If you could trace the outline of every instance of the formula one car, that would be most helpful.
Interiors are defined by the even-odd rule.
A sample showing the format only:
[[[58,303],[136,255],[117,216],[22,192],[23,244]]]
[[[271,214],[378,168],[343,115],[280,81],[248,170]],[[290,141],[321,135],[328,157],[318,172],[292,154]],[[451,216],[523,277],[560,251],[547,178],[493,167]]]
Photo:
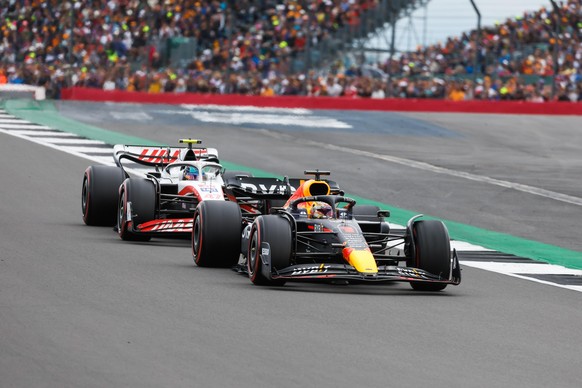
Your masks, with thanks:
[[[327,181],[322,180],[321,176],[330,172],[305,170],[305,174],[315,174],[315,179],[305,180],[281,207],[271,207],[268,214],[261,213],[251,220],[242,214],[239,207],[233,202],[201,202],[195,212],[192,241],[193,255],[196,262],[205,266],[222,266],[236,261],[242,253],[242,262],[237,269],[247,274],[255,285],[282,286],[288,281],[318,282],[375,283],[399,281],[409,282],[414,290],[440,291],[450,284],[459,285],[461,280],[459,261],[455,249],[451,253],[448,231],[442,222],[434,220],[420,220],[421,214],[410,219],[403,234],[391,232],[390,225],[384,220],[390,213],[375,206],[356,205],[356,201],[331,188]],[[249,178],[241,177],[241,185]]]
[[[219,163],[217,150],[210,148],[192,147],[202,141],[191,139],[181,139],[180,143],[187,144],[187,147],[161,147],[114,145],[113,156],[117,167],[107,166],[90,166],[85,172],[83,181],[82,200],[83,220],[88,225],[115,225],[115,229],[123,240],[149,240],[152,236],[174,237],[190,237],[192,225],[192,216],[197,205],[203,201],[225,201],[222,176],[224,169]],[[152,171],[145,172],[145,177],[130,177],[124,162],[128,162],[141,166],[152,167]]]

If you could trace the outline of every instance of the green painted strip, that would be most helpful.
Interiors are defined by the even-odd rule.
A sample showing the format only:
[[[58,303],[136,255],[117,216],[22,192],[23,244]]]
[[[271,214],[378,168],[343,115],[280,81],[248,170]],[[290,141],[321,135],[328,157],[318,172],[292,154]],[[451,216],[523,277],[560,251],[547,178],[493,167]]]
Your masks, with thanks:
[[[505,253],[519,256],[576,269],[582,269],[582,252],[575,251],[484,229],[452,221],[441,219],[447,225],[451,238]],[[152,141],[136,137],[128,136],[77,122],[61,116],[56,109],[53,103],[49,101],[38,102],[26,100],[10,100],[4,102],[4,109],[11,114],[29,121],[76,134],[92,139],[105,141],[110,144],[133,144],[158,145]],[[391,212],[390,220],[395,223],[405,225],[410,218],[417,214],[412,211],[393,207],[387,204],[355,196],[350,196],[360,203],[365,204],[376,205]],[[239,170],[251,172],[254,176],[277,176],[265,170],[251,168],[226,161],[220,161],[227,170]],[[426,214],[427,219],[434,218]]]

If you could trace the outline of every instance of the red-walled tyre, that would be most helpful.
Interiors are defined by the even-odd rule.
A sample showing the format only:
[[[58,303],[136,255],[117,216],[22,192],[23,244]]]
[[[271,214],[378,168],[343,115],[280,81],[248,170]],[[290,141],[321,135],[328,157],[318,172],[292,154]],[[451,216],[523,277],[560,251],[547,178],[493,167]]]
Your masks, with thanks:
[[[447,228],[443,223],[437,220],[421,220],[414,223],[412,229],[415,248],[415,252],[407,261],[407,266],[418,268],[426,271],[434,275],[438,275],[444,279],[448,279],[450,272],[450,256],[451,258],[450,240]],[[418,282],[410,282],[412,289],[420,291],[439,291],[444,289],[448,285],[441,283]]]
[[[226,201],[203,201],[197,206],[194,216],[192,231],[192,253],[194,261],[198,266],[205,267],[231,267],[237,264],[240,256],[241,248],[242,218],[240,208],[237,203]]]
[[[281,269],[290,266],[292,247],[292,239],[291,226],[288,220],[276,215],[266,215],[258,217],[252,225],[249,242],[247,262],[249,277],[253,284],[257,285],[276,286],[281,286],[285,284],[285,281],[281,279],[272,279],[272,273],[273,269]]]

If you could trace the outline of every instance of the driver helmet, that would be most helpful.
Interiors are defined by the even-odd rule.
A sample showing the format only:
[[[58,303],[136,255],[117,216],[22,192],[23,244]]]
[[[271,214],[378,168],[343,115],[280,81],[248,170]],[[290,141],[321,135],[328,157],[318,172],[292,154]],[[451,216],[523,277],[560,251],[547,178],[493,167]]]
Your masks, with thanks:
[[[310,212],[310,214],[311,218],[318,219],[331,218],[332,216],[333,211],[331,205],[325,202],[315,202],[312,206]]]
[[[186,180],[197,180],[198,174],[198,170],[196,167],[190,166],[188,166],[184,169],[183,174],[183,179]]]

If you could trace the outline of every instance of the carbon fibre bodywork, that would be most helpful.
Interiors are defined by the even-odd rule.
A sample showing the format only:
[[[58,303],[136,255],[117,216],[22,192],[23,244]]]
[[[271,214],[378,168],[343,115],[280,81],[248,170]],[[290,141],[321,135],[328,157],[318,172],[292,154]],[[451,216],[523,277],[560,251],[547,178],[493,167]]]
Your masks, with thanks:
[[[456,251],[447,251],[445,260],[442,249],[436,254],[441,256],[438,273],[430,272],[412,264],[416,263],[417,249],[414,236],[415,222],[420,222],[418,216],[411,220],[404,234],[391,232],[388,223],[383,220],[387,213],[380,210],[373,221],[373,215],[368,214],[359,220],[353,211],[355,201],[348,197],[328,195],[324,196],[301,197],[288,203],[286,207],[271,210],[272,214],[256,220],[257,228],[250,227],[243,235],[243,255],[246,260],[238,267],[238,271],[257,277],[258,270],[263,284],[275,284],[287,281],[318,282],[377,283],[398,281],[433,284],[433,288],[441,289],[448,285],[459,285],[461,280],[461,272]],[[288,238],[282,237],[276,243],[291,243],[288,257],[273,257],[273,242],[260,236],[269,227],[276,227],[288,234]],[[309,217],[309,211],[297,206],[312,202],[326,202],[333,207],[332,216],[324,219],[314,219]],[[276,224],[289,224],[288,230]],[[440,242],[448,247],[448,234],[445,241]]]

